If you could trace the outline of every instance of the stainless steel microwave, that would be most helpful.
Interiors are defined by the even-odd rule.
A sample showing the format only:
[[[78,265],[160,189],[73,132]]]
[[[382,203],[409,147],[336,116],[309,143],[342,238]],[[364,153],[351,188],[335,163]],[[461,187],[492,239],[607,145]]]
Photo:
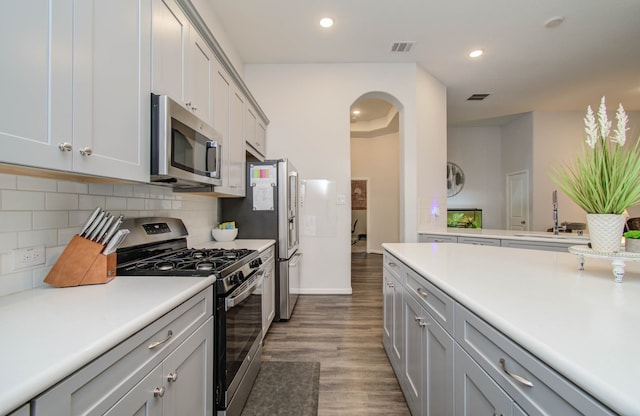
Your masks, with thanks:
[[[178,188],[197,188],[209,185],[221,185],[221,144],[222,138],[218,132],[212,127],[200,119],[190,110],[165,95],[151,95],[151,182]]]

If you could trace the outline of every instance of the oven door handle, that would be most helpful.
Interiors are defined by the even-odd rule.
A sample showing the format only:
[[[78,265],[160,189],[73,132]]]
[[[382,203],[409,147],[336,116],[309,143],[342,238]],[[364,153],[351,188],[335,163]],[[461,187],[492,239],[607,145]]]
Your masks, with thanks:
[[[247,288],[237,295],[232,297],[225,298],[225,310],[227,311],[243,302],[247,298],[253,293],[254,293],[257,287],[263,283],[265,271],[263,270],[258,270],[255,275],[251,284]]]

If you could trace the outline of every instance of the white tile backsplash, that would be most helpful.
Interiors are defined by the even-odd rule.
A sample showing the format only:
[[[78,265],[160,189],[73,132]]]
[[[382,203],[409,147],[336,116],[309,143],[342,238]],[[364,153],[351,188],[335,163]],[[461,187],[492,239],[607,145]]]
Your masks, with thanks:
[[[93,210],[98,206],[105,208],[113,215],[123,215],[127,218],[151,216],[166,216],[182,218],[189,232],[189,246],[195,246],[212,240],[210,230],[217,222],[217,197],[184,193],[174,193],[170,188],[143,184],[111,184],[78,182],[14,175],[0,174],[0,266],[0,296],[40,286],[49,271],[73,236],[78,233]],[[45,245],[46,265],[16,272],[11,270],[12,249]]]

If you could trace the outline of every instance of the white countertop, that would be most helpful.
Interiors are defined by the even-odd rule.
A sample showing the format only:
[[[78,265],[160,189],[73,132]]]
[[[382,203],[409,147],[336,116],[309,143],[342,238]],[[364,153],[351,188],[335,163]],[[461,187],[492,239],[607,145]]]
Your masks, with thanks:
[[[119,277],[106,284],[61,288],[45,286],[0,298],[0,367],[5,375],[0,378],[0,416],[5,414],[26,402],[160,317],[213,283],[213,278]]]
[[[521,240],[528,241],[557,242],[579,244],[587,244],[589,241],[589,235],[578,236],[577,232],[569,233],[560,232],[557,236],[550,232],[532,231],[518,231],[493,229],[463,228],[448,227],[445,229],[420,229],[417,234],[441,235],[488,238]]]
[[[614,283],[610,260],[586,258],[584,271],[579,271],[576,256],[566,253],[461,244],[431,243],[383,244],[384,248],[405,262],[409,266],[527,350],[615,411],[625,415],[640,415],[640,292],[640,263],[627,263],[623,284]]]

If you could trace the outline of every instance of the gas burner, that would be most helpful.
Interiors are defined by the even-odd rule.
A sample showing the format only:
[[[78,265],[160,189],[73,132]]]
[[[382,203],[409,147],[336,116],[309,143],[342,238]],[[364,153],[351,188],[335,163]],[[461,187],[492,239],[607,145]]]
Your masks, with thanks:
[[[170,271],[175,269],[175,265],[173,262],[169,261],[161,261],[156,263],[154,268],[159,271]]]
[[[201,262],[196,265],[196,270],[213,270],[214,266],[214,263],[206,261],[205,262]]]

